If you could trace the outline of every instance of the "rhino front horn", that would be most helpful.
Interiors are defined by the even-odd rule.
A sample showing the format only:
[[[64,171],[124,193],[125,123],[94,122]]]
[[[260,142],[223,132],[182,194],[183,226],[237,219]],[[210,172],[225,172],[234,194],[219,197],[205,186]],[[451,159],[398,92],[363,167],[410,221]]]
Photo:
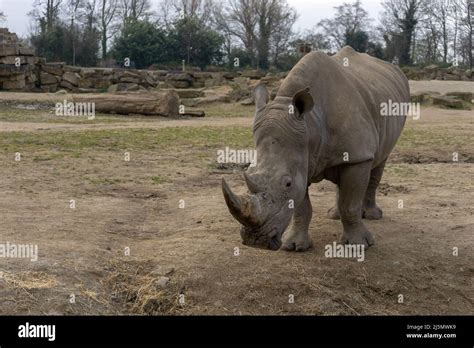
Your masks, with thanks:
[[[239,196],[232,192],[230,188],[224,178],[222,180],[222,188],[225,200],[231,214],[242,224],[246,226],[255,226],[259,224],[261,219],[259,218],[262,214],[261,208],[259,200],[255,195],[247,196]]]

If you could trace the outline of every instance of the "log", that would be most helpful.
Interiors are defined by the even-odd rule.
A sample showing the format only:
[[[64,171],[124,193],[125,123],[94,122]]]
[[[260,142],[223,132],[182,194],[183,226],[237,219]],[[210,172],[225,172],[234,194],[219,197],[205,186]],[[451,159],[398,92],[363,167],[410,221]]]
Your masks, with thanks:
[[[175,117],[179,116],[179,107],[180,103],[178,94],[174,91],[170,91],[160,94],[156,93],[152,94],[142,95],[138,94],[134,95],[127,94],[121,95],[117,94],[113,95],[105,95],[96,94],[90,95],[85,94],[83,95],[77,94],[72,97],[66,98],[68,102],[81,103],[94,103],[96,112],[128,115],[132,114],[151,115],[156,116]]]

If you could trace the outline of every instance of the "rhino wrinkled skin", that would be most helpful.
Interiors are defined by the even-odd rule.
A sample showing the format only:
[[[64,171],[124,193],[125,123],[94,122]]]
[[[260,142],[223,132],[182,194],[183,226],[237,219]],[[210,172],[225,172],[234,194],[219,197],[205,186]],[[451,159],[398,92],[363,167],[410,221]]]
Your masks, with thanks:
[[[258,157],[256,166],[250,167],[244,175],[248,191],[244,196],[235,194],[223,178],[222,187],[227,205],[232,215],[240,222],[243,244],[263,248],[303,251],[313,246],[308,230],[312,214],[312,208],[308,192],[308,186],[326,179],[338,186],[336,206],[328,211],[328,218],[341,219],[343,227],[342,243],[361,244],[367,247],[375,243],[373,237],[361,219],[380,219],[383,211],[376,205],[375,194],[383,172],[385,163],[402,131],[407,116],[381,116],[381,103],[410,103],[408,80],[397,66],[367,55],[358,53],[347,46],[331,57],[321,51],[308,54],[299,61],[284,80],[274,100],[270,101],[265,85],[258,85],[254,91],[256,110],[253,131]]]

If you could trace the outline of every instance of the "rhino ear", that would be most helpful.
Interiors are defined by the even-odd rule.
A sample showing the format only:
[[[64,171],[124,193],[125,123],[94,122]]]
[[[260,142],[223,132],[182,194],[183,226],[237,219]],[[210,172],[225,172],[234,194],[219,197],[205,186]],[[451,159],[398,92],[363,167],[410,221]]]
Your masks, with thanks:
[[[260,83],[254,88],[253,95],[256,107],[256,111],[257,111],[264,107],[267,103],[269,99],[269,94],[267,88],[264,84]]]
[[[293,104],[299,112],[300,116],[309,111],[312,110],[314,106],[314,102],[313,98],[310,93],[310,89],[311,88],[307,87],[304,89],[299,91],[294,95],[293,100]]]

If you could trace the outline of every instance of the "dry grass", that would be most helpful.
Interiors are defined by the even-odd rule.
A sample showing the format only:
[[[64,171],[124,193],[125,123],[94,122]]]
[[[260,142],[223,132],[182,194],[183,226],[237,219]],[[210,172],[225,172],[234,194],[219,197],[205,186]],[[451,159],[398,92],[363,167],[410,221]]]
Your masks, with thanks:
[[[23,289],[23,290],[44,289],[49,289],[54,287],[59,284],[54,277],[44,272],[31,272],[31,271],[14,274],[6,271],[0,271],[0,279],[3,279],[6,284],[6,286]]]
[[[103,285],[110,288],[114,298],[122,303],[127,307],[129,312],[141,315],[149,315],[170,314],[179,311],[180,306],[178,302],[178,291],[171,281],[166,287],[160,286],[157,281],[163,276],[170,276],[173,271],[164,272],[161,276],[158,271],[152,271],[153,262],[148,262],[129,260],[115,260],[110,263],[108,276],[103,280]]]

